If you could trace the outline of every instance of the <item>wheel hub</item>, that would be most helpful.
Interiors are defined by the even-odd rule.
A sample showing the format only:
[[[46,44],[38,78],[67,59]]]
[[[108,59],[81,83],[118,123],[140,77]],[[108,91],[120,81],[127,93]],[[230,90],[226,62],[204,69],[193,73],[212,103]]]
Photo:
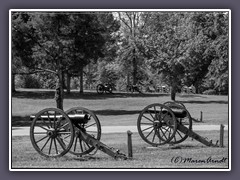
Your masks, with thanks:
[[[158,128],[162,127],[163,123],[162,125],[162,122],[158,121],[154,121],[153,124],[154,129],[158,129]]]
[[[53,130],[49,130],[47,133],[48,136],[52,138],[56,138],[57,136],[57,131],[52,129]]]

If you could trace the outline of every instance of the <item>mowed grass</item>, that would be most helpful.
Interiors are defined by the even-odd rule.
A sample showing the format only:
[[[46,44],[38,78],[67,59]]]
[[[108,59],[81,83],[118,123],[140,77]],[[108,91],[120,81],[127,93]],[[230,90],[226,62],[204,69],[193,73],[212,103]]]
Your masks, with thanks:
[[[117,160],[98,150],[94,156],[77,157],[69,153],[60,158],[53,159],[49,158],[45,158],[38,154],[32,146],[29,137],[12,137],[12,163],[11,165],[13,169],[54,169],[97,169],[132,169],[130,170],[139,169],[170,169],[168,168],[183,169],[187,168],[194,169],[198,169],[200,168],[205,169],[212,168],[216,169],[220,168],[223,169],[229,167],[229,161],[228,156],[229,152],[228,147],[228,138],[227,134],[225,135],[223,148],[207,147],[196,141],[189,138],[180,144],[172,146],[166,145],[156,148],[152,147],[144,142],[137,133],[132,134],[133,150],[133,159],[125,160]],[[127,147],[127,134],[121,133],[122,134],[117,133],[115,134],[103,134],[101,140],[104,143],[111,147],[116,148],[127,155],[128,152]],[[219,132],[215,131],[202,131],[198,133],[211,138],[215,141],[219,138]],[[180,158],[182,162],[178,161]]]
[[[130,93],[119,93],[98,95],[95,91],[90,92],[86,92],[82,95],[75,91],[69,95],[65,95],[64,104],[64,110],[79,106],[87,108],[95,113],[98,117],[102,125],[114,126],[117,125],[135,125],[139,114],[143,108],[152,103],[163,103],[170,100],[170,94],[156,94],[150,93],[146,94]],[[177,94],[176,100],[183,102],[193,118],[200,119],[200,113],[202,110],[204,124],[228,124],[228,115],[229,111],[228,106],[228,96],[191,95],[185,95]],[[57,107],[54,98],[54,91],[45,90],[24,90],[20,89],[17,93],[13,94],[12,99],[12,125],[17,126],[29,125],[29,116],[36,113],[45,108],[50,107]]]
[[[99,150],[94,156],[80,158],[68,153],[63,157],[55,159],[50,159],[44,158],[36,152],[32,145],[28,136],[23,136],[19,137],[13,136],[11,140],[12,149],[11,153],[11,165],[13,169],[24,168],[37,169],[42,168],[59,169],[84,169],[89,168],[94,169],[105,168],[109,169],[113,168],[122,169],[150,168],[154,169],[175,168],[229,168],[229,159],[222,160],[229,157],[228,138],[229,132],[226,130],[224,134],[224,148],[216,148],[208,147],[196,141],[189,138],[180,144],[173,146],[166,145],[156,148],[151,147],[141,139],[138,133],[133,133],[132,137],[133,145],[133,160],[115,160]],[[81,95],[75,91],[69,95],[65,95],[64,104],[64,110],[79,106],[87,108],[95,113],[98,117],[102,126],[137,126],[137,119],[139,114],[143,108],[152,103],[163,103],[170,100],[170,94],[140,94],[136,93],[132,94],[117,92],[113,94],[107,94],[99,95],[94,91],[89,91]],[[200,124],[208,125],[209,124],[218,125],[222,124],[229,125],[229,107],[228,96],[189,95],[185,95],[177,94],[176,100],[182,101],[190,113],[192,117],[199,119],[201,110],[203,114],[203,123],[193,123],[193,126]],[[29,126],[31,122],[29,120],[29,115],[34,114],[47,107],[56,107],[54,96],[54,91],[44,90],[32,90],[20,89],[18,92],[12,95],[12,126]],[[127,134],[123,133],[114,133],[112,134],[102,134],[101,141],[107,145],[118,149],[127,155]],[[199,131],[198,133],[204,137],[211,139],[215,142],[219,139],[219,131]],[[176,157],[186,161],[179,163],[174,161]],[[189,161],[185,160],[190,157]]]

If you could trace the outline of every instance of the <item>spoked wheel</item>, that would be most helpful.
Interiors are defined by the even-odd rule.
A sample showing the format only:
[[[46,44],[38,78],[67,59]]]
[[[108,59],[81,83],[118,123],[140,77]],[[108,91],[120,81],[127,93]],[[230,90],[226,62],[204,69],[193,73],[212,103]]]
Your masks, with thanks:
[[[56,108],[47,108],[37,113],[32,122],[30,129],[30,138],[33,146],[39,154],[40,154],[46,157],[59,157],[65,155],[70,149],[73,143],[74,137],[74,131],[73,126],[70,120],[66,114],[61,110]]]
[[[169,107],[166,106],[161,104],[151,104],[144,108],[138,117],[137,126],[139,134],[144,141],[152,145],[153,146],[157,146],[165,144],[169,142],[174,138],[177,128],[177,122],[175,116]]]
[[[190,130],[192,130],[192,119],[190,114],[182,103],[178,102],[165,102],[167,103],[163,103],[170,108],[171,108],[174,113],[177,120],[177,123],[186,127]],[[188,135],[183,133],[177,129],[176,133],[173,139],[172,139],[170,143],[173,144],[177,144],[182,142],[188,138]]]
[[[89,110],[85,108],[80,107],[76,107],[68,110],[66,113],[71,119],[72,122],[74,126],[75,132],[74,140],[73,145],[70,150],[69,152],[75,155],[81,156],[84,155],[88,154],[94,150],[96,148],[94,147],[82,140],[80,131],[84,132],[98,140],[100,140],[101,136],[101,126],[99,121],[97,117],[94,113]],[[75,117],[73,116],[81,116],[85,118],[76,118],[75,119],[71,118],[71,117]]]
[[[98,84],[97,87],[97,93],[99,94],[103,94],[104,92],[104,85],[102,84]]]

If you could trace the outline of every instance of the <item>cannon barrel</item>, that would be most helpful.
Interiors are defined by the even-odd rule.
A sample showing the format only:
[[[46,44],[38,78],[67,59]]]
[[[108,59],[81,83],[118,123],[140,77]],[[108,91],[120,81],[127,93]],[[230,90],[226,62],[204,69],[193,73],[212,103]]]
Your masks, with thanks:
[[[183,118],[187,116],[187,112],[183,109],[171,109],[174,114],[177,118]],[[160,112],[159,110],[148,110],[149,114],[150,113],[154,114],[165,113],[163,114],[168,113],[168,111],[164,109]]]
[[[68,116],[70,120],[75,122],[79,121],[81,123],[85,123],[89,121],[87,120],[90,120],[89,116],[86,114],[69,114]],[[38,117],[38,119],[47,120],[51,120],[49,121],[56,119],[62,118],[64,116],[60,115],[42,115]],[[36,116],[35,115],[31,115],[30,118],[31,122]]]

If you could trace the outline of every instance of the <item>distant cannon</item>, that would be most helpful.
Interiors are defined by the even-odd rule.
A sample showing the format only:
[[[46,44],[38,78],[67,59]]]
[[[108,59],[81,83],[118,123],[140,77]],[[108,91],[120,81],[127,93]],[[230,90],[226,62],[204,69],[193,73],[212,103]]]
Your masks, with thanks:
[[[169,86],[165,85],[161,85],[163,86],[158,86],[157,88],[157,92],[162,93],[169,93],[170,91],[170,90]]]
[[[195,94],[196,93],[196,89],[193,85],[189,87],[187,86],[183,86],[181,89],[181,93],[188,94]]]
[[[105,84],[98,84],[96,90],[97,88],[97,93],[99,94],[103,94],[105,91],[105,93],[109,92],[107,93],[112,93],[112,92],[114,88],[112,84],[107,83]]]
[[[127,85],[126,88],[127,92],[132,92],[130,93],[137,92],[142,93],[142,86],[139,84],[135,84],[137,85]]]

